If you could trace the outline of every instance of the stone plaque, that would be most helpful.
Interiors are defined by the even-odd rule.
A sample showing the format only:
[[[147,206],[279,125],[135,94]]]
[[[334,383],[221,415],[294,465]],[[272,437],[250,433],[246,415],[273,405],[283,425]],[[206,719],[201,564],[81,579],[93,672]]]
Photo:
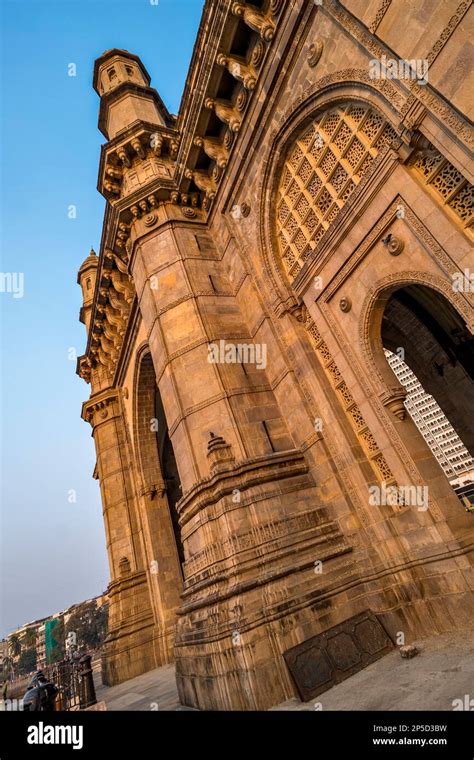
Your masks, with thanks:
[[[378,618],[370,611],[366,611],[288,650],[283,654],[302,701],[308,701],[367,666],[393,649],[394,645]]]

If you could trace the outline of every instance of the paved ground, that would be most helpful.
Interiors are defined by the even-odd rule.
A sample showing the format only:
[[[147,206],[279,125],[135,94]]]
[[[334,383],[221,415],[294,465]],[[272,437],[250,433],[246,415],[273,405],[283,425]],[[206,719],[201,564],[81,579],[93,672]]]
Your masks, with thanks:
[[[272,710],[315,710],[315,703],[320,702],[323,710],[378,710],[382,711],[453,710],[453,700],[468,694],[474,699],[474,631],[464,631],[432,637],[415,643],[420,653],[411,660],[402,659],[397,649],[381,659],[307,703],[302,703],[295,698],[277,706]]]
[[[308,703],[302,703],[295,698],[271,709],[275,710],[315,710],[315,703],[320,703],[323,710],[377,710],[384,711],[407,710],[453,710],[453,699],[463,699],[466,694],[474,699],[474,631],[462,631],[415,642],[420,652],[414,659],[404,660],[396,650]],[[107,710],[188,710],[179,704],[172,664],[113,687],[97,686],[97,699],[106,701]]]
[[[141,711],[160,710],[179,710],[188,709],[179,704],[173,665],[168,665],[161,668],[153,670],[135,678],[113,687],[96,686],[97,699],[105,701],[108,710]]]

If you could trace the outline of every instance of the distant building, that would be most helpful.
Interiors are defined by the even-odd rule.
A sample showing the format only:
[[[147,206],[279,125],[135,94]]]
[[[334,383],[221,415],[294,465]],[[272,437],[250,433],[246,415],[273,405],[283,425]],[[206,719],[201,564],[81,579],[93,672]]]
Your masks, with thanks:
[[[45,626],[44,624],[39,627],[38,632],[36,644],[37,664],[37,668],[40,669],[44,667],[46,663],[46,658],[45,635]]]
[[[35,648],[37,636],[43,620],[37,620],[25,624],[8,635],[5,640],[7,645],[8,652],[7,653],[11,658],[13,665],[16,666],[19,662],[21,655],[21,653],[27,649]],[[14,653],[11,646],[11,641],[14,636],[18,639],[20,646],[18,652]]]
[[[388,361],[397,378],[407,391],[405,405],[413,420],[454,488],[465,486],[470,480],[474,485],[474,459],[466,448],[451,424],[434,398],[426,392],[416,376],[403,360],[396,354],[386,351]]]
[[[99,596],[71,606],[65,610],[55,613],[48,617],[25,624],[9,634],[4,641],[0,642],[0,657],[11,654],[10,648],[10,643],[13,637],[17,637],[21,646],[21,651],[16,655],[12,656],[12,660],[14,665],[18,664],[22,651],[26,648],[36,647],[37,667],[42,668],[46,665],[48,660],[47,651],[48,627],[51,628],[50,623],[54,620],[62,620],[66,626],[72,615],[85,608],[95,601],[97,611],[102,608],[107,602],[107,595],[99,595]],[[5,655],[1,653],[5,649]]]
[[[8,640],[6,639],[0,641],[0,661],[2,661],[3,663],[4,658],[8,656],[9,644]]]

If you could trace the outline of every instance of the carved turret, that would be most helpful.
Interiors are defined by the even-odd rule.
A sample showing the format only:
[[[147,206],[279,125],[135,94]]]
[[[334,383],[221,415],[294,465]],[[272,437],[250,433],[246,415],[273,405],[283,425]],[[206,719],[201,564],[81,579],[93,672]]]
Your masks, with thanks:
[[[85,324],[88,333],[89,329],[97,272],[98,258],[92,247],[90,253],[81,266],[78,272],[77,281],[82,290],[83,302],[80,313],[80,321]]]
[[[137,121],[145,122],[165,127],[171,126],[173,121],[156,90],[150,87],[150,76],[139,58],[125,50],[110,49],[96,60],[94,70],[94,88],[101,98],[99,121],[99,128],[109,140],[114,138],[117,134]]]

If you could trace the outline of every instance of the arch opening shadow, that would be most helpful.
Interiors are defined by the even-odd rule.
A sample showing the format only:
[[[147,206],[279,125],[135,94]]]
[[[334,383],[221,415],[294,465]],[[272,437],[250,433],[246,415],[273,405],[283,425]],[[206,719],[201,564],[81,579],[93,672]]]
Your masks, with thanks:
[[[474,501],[474,338],[460,315],[447,298],[430,287],[416,284],[399,288],[393,292],[386,303],[382,318],[381,337],[389,365],[401,383],[407,390],[406,408],[458,495]]]

